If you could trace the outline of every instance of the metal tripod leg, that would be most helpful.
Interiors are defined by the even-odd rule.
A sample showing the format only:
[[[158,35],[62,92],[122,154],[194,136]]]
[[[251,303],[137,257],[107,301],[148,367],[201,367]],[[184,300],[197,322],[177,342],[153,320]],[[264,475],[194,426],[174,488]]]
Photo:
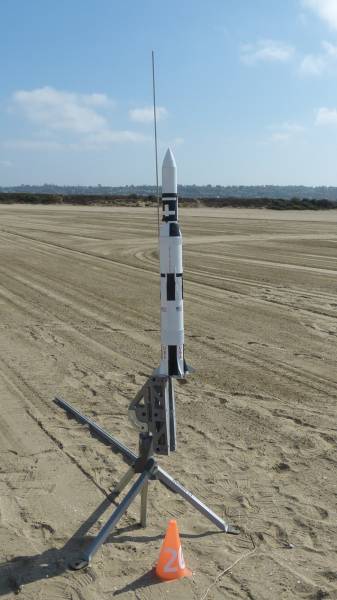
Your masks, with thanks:
[[[112,495],[114,496],[118,496],[128,484],[131,480],[135,474],[133,467],[129,467],[131,468],[124,474],[120,480],[113,489],[112,491]]]
[[[152,474],[156,465],[154,459],[150,459],[144,471],[140,475],[122,501],[102,528],[98,534],[84,552],[81,558],[72,564],[71,568],[76,570],[81,569],[87,566],[97,551],[107,538],[111,531],[118,522],[134,499],[148,481]]]
[[[142,490],[141,491],[141,499],[140,518],[140,522],[141,526],[145,528],[146,527],[147,519],[147,507],[148,489],[149,483],[150,482],[146,481],[143,486]]]
[[[155,477],[163,484],[172,491],[179,494],[189,503],[214,524],[222,531],[226,533],[236,534],[240,533],[238,529],[227,523],[206,505],[159,466],[158,466]],[[69,414],[76,418],[80,422],[86,424],[95,435],[111,446],[113,450],[121,453],[125,460],[134,465],[137,459],[137,455],[114,437],[103,429],[91,419],[83,414],[63,399],[57,396],[54,401],[65,410]]]
[[[222,519],[204,503],[172,477],[160,467],[158,467],[157,474],[156,476],[158,480],[172,491],[180,495],[189,503],[221,530],[226,533],[234,534],[238,534],[239,530],[226,522]]]

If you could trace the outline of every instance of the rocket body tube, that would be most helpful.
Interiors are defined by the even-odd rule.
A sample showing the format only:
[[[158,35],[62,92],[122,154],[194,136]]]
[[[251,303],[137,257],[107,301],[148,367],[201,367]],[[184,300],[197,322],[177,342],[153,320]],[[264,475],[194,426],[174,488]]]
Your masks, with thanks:
[[[184,325],[183,302],[183,274],[182,251],[182,238],[178,221],[177,172],[176,164],[172,152],[168,148],[163,162],[162,171],[162,220],[160,228],[160,274],[161,284],[160,288],[161,306],[161,359],[159,371],[159,375],[184,378],[187,370],[184,355]]]

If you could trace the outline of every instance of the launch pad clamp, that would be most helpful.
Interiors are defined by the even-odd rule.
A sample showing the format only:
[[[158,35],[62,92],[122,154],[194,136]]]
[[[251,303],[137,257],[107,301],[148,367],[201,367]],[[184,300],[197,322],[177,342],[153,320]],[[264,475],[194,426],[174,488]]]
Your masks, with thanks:
[[[167,376],[159,376],[154,374],[143,386],[129,406],[129,417],[137,429],[143,432],[147,432],[151,434],[153,439],[153,447],[156,454],[162,454],[166,455],[176,450],[176,435],[175,402],[174,389],[172,378]]]

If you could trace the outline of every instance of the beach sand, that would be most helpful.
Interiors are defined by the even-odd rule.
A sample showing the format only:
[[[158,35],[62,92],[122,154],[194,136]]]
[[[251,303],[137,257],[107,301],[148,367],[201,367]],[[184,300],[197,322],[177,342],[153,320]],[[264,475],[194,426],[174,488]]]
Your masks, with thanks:
[[[82,600],[247,599],[252,600],[337,599],[337,211],[280,212],[256,209],[182,209],[179,216],[184,239],[186,360],[197,370],[186,385],[176,385],[178,452],[160,459],[161,465],[225,519],[240,528],[240,535],[224,535],[181,498],[154,481],[150,484],[148,528],[138,529],[139,500],[133,505],[86,570],[73,572],[66,567],[113,511],[107,496],[127,467],[122,459],[54,404],[53,397],[58,393],[136,451],[138,434],[127,418],[128,404],[158,364],[160,354],[158,249],[155,211],[147,208],[0,206],[0,597],[30,600]],[[157,582],[152,573],[167,524],[172,517],[178,520],[186,563],[194,576],[168,584]]]

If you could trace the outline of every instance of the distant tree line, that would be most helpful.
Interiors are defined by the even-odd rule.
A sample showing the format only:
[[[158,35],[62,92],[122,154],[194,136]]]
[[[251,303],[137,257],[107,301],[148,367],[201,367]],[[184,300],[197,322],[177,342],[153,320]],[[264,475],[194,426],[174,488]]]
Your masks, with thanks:
[[[239,200],[248,198],[261,199],[283,199],[292,200],[293,198],[337,201],[337,187],[329,186],[317,186],[289,185],[285,186],[277,185],[259,185],[251,186],[247,185],[233,186],[209,185],[184,185],[178,184],[178,192],[181,197],[195,199],[211,199],[235,198]],[[84,196],[121,197],[133,195],[146,197],[157,194],[154,186],[146,185],[105,186],[101,185],[89,186],[44,184],[42,185],[22,185],[10,187],[0,187],[0,193],[20,193],[65,196],[71,196],[75,195]]]
[[[157,202],[156,196],[152,195],[145,196],[136,194],[130,194],[126,196],[116,195],[71,194],[67,195],[52,194],[22,193],[0,193],[0,204],[28,204],[51,205],[118,206],[154,206]],[[254,208],[265,208],[275,210],[310,210],[333,209],[337,208],[337,200],[304,198],[294,197],[289,199],[279,198],[240,198],[236,197],[214,198],[215,197],[192,198],[180,197],[179,202],[181,206],[190,207],[199,207],[201,206],[215,208],[225,207]]]

